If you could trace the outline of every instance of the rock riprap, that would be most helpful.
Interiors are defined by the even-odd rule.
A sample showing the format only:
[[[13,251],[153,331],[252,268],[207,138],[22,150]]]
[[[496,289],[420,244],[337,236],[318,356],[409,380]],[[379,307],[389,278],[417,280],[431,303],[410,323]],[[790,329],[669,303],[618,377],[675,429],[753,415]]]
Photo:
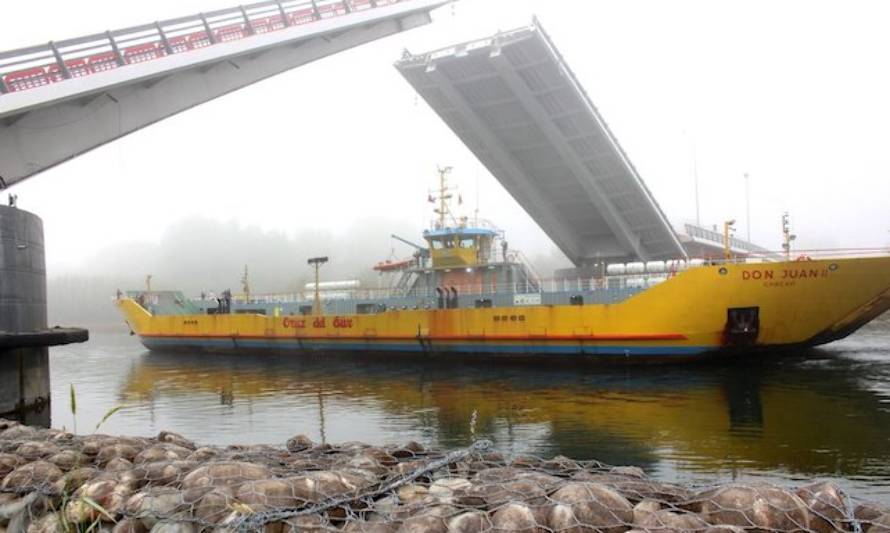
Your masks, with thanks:
[[[265,531],[270,533],[330,531],[380,533],[558,532],[563,533],[685,532],[718,533],[783,531],[890,533],[890,510],[877,504],[852,501],[836,484],[822,481],[793,488],[760,483],[732,483],[708,487],[692,487],[652,480],[640,469],[558,457],[546,460],[524,455],[511,459],[481,447],[447,453],[430,450],[415,442],[385,447],[353,442],[340,445],[319,444],[300,434],[280,446],[199,446],[182,436],[165,430],[152,439],[102,435],[77,436],[62,431],[30,428],[0,419],[0,533],[111,532],[120,533]]]

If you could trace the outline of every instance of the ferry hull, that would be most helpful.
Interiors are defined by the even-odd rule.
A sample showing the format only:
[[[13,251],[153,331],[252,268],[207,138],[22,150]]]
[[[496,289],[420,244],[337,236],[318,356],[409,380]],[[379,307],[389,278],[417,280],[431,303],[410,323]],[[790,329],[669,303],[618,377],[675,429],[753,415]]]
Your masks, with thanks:
[[[620,303],[603,305],[518,306],[505,308],[390,311],[378,314],[341,316],[183,315],[153,316],[130,298],[116,301],[130,327],[150,350],[226,351],[315,352],[369,352],[423,354],[466,354],[523,356],[586,356],[608,359],[649,359],[686,360],[714,354],[742,354],[786,348],[815,346],[843,338],[890,308],[890,257],[751,264],[728,264],[691,269]]]
[[[165,352],[171,351],[217,353],[248,352],[288,353],[353,353],[437,355],[522,356],[593,356],[612,359],[646,359],[654,357],[680,360],[698,357],[715,351],[708,347],[641,345],[599,346],[591,342],[562,343],[534,341],[520,341],[500,342],[490,341],[442,342],[411,340],[388,340],[373,339],[341,340],[288,340],[259,338],[215,339],[204,337],[141,337],[142,345],[151,350]]]

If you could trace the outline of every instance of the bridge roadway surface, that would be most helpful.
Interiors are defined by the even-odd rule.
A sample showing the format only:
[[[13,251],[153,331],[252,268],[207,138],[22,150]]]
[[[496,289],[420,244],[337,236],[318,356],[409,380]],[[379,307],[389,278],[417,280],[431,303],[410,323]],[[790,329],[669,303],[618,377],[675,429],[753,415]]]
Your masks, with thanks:
[[[680,239],[577,78],[538,21],[530,26],[423,54],[405,56],[396,66],[406,79],[537,222],[571,261],[580,266],[607,261],[678,259],[687,255]]]
[[[9,187],[58,164],[180,112],[272,76],[359,45],[430,23],[432,10],[454,0],[287,0],[263,2],[1,53],[0,54],[0,189]]]

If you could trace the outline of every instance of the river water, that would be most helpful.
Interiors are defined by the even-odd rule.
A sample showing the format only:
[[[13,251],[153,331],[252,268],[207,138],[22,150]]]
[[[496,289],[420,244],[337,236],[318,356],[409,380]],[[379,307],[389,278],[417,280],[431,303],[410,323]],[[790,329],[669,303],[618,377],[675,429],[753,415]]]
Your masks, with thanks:
[[[341,442],[356,440],[376,444],[414,440],[440,448],[463,447],[483,437],[507,454],[564,455],[577,459],[597,459],[610,464],[636,464],[660,479],[708,484],[729,479],[758,479],[793,484],[812,477],[835,479],[856,496],[890,503],[890,321],[884,320],[843,341],[818,350],[735,362],[668,366],[613,367],[439,359],[420,359],[411,357],[202,355],[149,353],[124,330],[93,331],[90,343],[51,349],[52,426],[89,434],[110,408],[123,406],[100,427],[102,433],[149,436],[167,428],[206,444],[261,443],[282,445],[286,439],[301,432],[316,441]],[[69,397],[72,384],[76,394],[76,415],[72,414]]]

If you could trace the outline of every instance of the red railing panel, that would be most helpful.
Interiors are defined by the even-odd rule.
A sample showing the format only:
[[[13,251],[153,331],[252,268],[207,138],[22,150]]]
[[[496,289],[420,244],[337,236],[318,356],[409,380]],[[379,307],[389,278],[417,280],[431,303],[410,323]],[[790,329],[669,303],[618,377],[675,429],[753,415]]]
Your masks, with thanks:
[[[272,31],[272,24],[270,18],[261,19],[255,20],[250,23],[251,28],[255,34],[259,34],[266,33]]]
[[[47,75],[44,67],[35,67],[33,68],[11,73],[4,77],[4,83],[10,92],[16,92],[50,84],[54,81]]]
[[[212,43],[207,33],[208,32],[198,32],[196,33],[190,34],[186,37],[188,42],[191,49],[196,49],[205,47],[211,45]]]
[[[346,6],[342,3],[333,3],[319,6],[318,10],[320,18],[329,18],[342,15],[348,13]]]
[[[310,8],[297,11],[291,14],[291,20],[293,25],[299,25],[309,23],[315,21],[315,15],[313,9]]]
[[[281,15],[277,15],[268,19],[272,31],[280,30],[285,28],[286,26],[284,19]]]
[[[180,37],[175,37],[168,40],[168,43],[173,53],[179,53],[187,51],[193,49],[192,45],[189,41],[186,36],[178,36]]]
[[[218,29],[214,33],[217,42],[225,42],[244,38],[246,33],[243,25],[239,24],[235,24]]]
[[[123,53],[124,61],[128,64],[140,63],[157,59],[166,55],[165,51],[161,45],[157,43],[148,43],[140,45],[134,46],[125,49]]]
[[[317,17],[328,18],[347,14],[351,11],[364,10],[383,5],[393,4],[403,0],[348,0],[350,4],[342,1],[319,6],[317,13],[311,6],[285,15],[292,25],[300,25],[313,22]],[[2,79],[10,92],[25,90],[65,80],[62,70],[57,63],[46,67],[36,67],[7,74]],[[212,31],[215,42],[224,42],[245,38],[252,33],[259,34],[283,29],[287,27],[284,16],[276,15],[248,22],[250,27],[243,24],[233,24]],[[119,59],[115,52],[105,52],[82,58],[66,60],[65,65],[71,77],[82,77],[120,67]],[[128,47],[122,51],[123,64],[135,64],[160,58],[167,55],[167,49],[160,41]],[[172,53],[181,53],[215,44],[206,31],[202,31],[169,39],[168,44]]]
[[[93,73],[92,69],[85,59],[75,59],[65,61],[65,65],[69,73],[72,78],[87,76]],[[52,81],[56,82],[63,81],[65,78],[59,65],[54,64],[47,67],[47,75]]]
[[[117,55],[113,52],[104,53],[92,56],[87,59],[89,67],[93,73],[115,69],[119,67]]]

